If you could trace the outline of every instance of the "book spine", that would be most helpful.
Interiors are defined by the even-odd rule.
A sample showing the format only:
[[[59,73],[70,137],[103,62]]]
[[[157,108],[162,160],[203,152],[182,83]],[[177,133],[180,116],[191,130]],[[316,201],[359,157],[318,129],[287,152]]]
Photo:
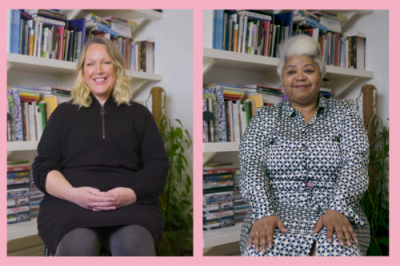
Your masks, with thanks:
[[[43,17],[39,17],[39,16],[34,18],[35,21],[43,23],[47,25],[55,26],[59,26],[63,27],[65,26],[65,22],[51,19]]]
[[[222,35],[223,33],[222,42],[222,46],[223,50],[227,50],[227,36],[228,20],[227,22],[228,18],[228,14],[225,12],[224,11],[223,20],[223,28]]]
[[[12,91],[14,106],[15,131],[16,135],[16,141],[22,141],[24,140],[23,133],[23,126],[22,111],[20,97],[20,93],[19,89],[14,88]]]
[[[23,53],[24,55],[28,55],[29,51],[29,44],[30,34],[30,30],[28,22],[26,20],[25,24],[24,37],[24,48]]]
[[[210,174],[228,173],[231,173],[235,170],[232,168],[224,168],[226,169],[221,169],[207,170],[203,170],[203,175]]]
[[[246,53],[247,52],[246,47],[247,34],[248,24],[248,20],[247,16],[244,17],[243,30],[243,35],[241,51],[242,53]]]
[[[12,35],[13,39],[12,41],[11,52],[14,53],[18,54],[19,52],[20,34],[19,35],[20,29],[20,11],[18,10],[12,10],[12,15],[13,13],[12,20]]]
[[[215,120],[213,119],[209,121],[209,127],[208,125],[209,131],[209,142],[213,142],[215,141],[214,136],[214,122]],[[208,111],[214,113],[213,111],[212,102],[211,98],[207,98],[208,105],[207,107]]]
[[[271,16],[259,14],[257,13],[246,11],[239,11],[238,14],[241,15],[247,16],[247,17],[255,19],[264,20],[269,20],[269,21],[271,20]]]
[[[42,56],[42,52],[43,38],[43,23],[39,23],[39,27],[38,42],[39,40],[38,45],[38,50],[37,57],[41,57]]]
[[[25,39],[24,41],[25,33],[25,21],[22,17],[19,21],[19,39],[18,50],[18,54],[23,54],[24,46]]]
[[[7,167],[7,172],[25,171],[30,170],[31,167],[29,166],[16,166],[14,167]]]

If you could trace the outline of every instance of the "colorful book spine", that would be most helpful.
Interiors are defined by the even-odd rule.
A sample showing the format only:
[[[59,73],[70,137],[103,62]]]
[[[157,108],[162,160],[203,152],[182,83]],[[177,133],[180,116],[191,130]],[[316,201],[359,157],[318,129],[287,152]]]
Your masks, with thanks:
[[[13,110],[14,114],[13,115],[15,123],[15,132],[16,136],[15,140],[18,141],[23,141],[23,126],[22,113],[19,89],[15,88],[14,88],[7,90],[7,95],[12,95],[13,99]]]

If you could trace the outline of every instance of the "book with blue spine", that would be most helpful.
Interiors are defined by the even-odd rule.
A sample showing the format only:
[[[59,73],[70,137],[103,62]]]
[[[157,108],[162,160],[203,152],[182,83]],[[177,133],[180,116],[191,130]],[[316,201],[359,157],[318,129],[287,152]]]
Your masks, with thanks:
[[[12,31],[11,36],[12,39],[11,44],[11,53],[13,53],[18,54],[20,38],[20,33],[19,35],[20,27],[20,11],[18,10],[12,10],[12,17],[11,21],[12,25],[11,27]]]

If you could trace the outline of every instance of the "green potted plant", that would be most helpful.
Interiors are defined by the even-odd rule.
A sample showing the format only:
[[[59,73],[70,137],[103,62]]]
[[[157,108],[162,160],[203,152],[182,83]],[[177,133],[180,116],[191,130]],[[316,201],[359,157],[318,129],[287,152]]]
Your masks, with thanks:
[[[180,120],[176,119],[172,121],[165,115],[163,111],[165,100],[166,95],[164,90],[160,87],[156,87],[151,90],[152,104],[152,112],[164,141],[166,150],[170,163],[166,184],[163,192],[159,199],[159,204],[164,220],[164,228],[163,237],[160,244],[156,248],[156,252],[158,256],[183,256],[187,255],[191,256],[193,253],[193,244],[191,236],[193,226],[192,207],[192,203],[189,197],[192,185],[191,177],[186,172],[188,166],[188,162],[184,154],[185,150],[189,149],[192,145],[191,137],[188,131],[184,129]]]
[[[371,231],[371,240],[367,254],[369,256],[389,256],[389,203],[388,178],[389,168],[388,164],[389,152],[389,130],[382,124],[382,119],[373,112],[373,108],[376,106],[378,95],[377,89],[372,85],[364,85],[362,94],[368,95],[365,89],[370,90],[369,93],[370,108],[366,108],[366,97],[364,96],[363,104],[364,106],[364,121],[370,144],[369,173],[369,187],[361,201],[363,208],[368,219]],[[358,107],[358,100],[361,95],[356,99]],[[372,105],[373,98],[376,99]],[[375,97],[372,96],[375,90]],[[366,114],[369,110],[370,114]]]

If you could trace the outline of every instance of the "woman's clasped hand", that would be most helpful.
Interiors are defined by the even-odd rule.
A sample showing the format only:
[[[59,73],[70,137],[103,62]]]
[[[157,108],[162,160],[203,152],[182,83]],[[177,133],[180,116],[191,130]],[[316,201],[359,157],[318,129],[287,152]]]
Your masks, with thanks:
[[[80,188],[75,188],[71,191],[69,201],[70,201],[84,208],[89,209],[95,211],[111,211],[132,204],[136,202],[136,195],[132,189],[123,187],[118,187],[113,189],[106,192],[102,192],[96,188],[88,187],[78,187]]]
[[[332,242],[333,234],[335,232],[340,245],[343,246],[346,239],[347,246],[351,246],[352,239],[356,244],[358,241],[357,237],[347,217],[339,212],[332,210],[327,210],[323,216],[318,221],[311,234],[316,234],[324,227],[326,227],[327,233],[327,238],[328,242]],[[266,252],[267,244],[269,249],[271,249],[273,245],[274,230],[277,228],[283,233],[287,233],[288,231],[283,222],[283,221],[276,216],[275,215],[264,217],[255,221],[251,229],[248,240],[248,248],[251,248],[253,242],[256,252],[260,252],[260,244],[262,252]]]

